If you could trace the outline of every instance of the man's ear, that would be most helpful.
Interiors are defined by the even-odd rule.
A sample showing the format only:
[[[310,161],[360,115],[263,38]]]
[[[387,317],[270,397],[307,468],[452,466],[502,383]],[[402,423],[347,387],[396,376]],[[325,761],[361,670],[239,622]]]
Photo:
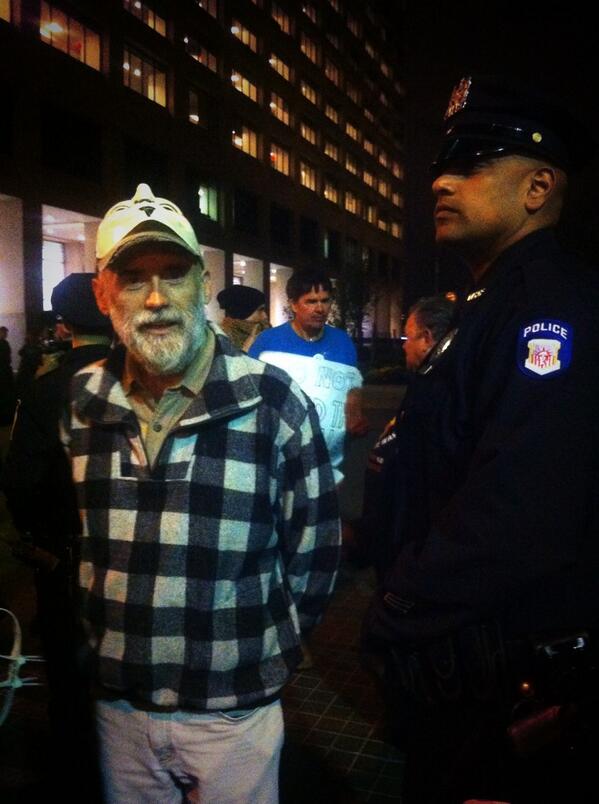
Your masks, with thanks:
[[[552,194],[556,186],[557,178],[555,169],[550,166],[543,166],[531,172],[526,197],[525,205],[528,212],[535,212],[541,209],[545,205]]]
[[[106,295],[105,288],[106,277],[102,275],[98,275],[92,279],[92,286],[98,308],[103,315],[109,315],[109,306]]]
[[[213,296],[213,285],[211,276],[209,271],[205,271],[202,276],[203,285],[203,289],[204,303],[207,304],[210,302]]]
[[[430,329],[424,328],[422,336],[425,344],[429,351],[435,346],[435,340],[432,333]]]

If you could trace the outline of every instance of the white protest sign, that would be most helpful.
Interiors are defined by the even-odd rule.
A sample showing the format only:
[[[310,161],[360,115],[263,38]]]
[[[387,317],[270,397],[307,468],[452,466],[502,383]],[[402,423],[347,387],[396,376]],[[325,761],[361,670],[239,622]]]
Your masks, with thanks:
[[[317,411],[337,482],[342,476],[339,467],[342,461],[346,426],[345,415],[345,405],[348,393],[351,389],[361,387],[362,379],[360,372],[354,367],[341,363],[328,360],[321,355],[311,357],[276,351],[265,351],[260,354],[260,360],[277,366],[289,374],[312,400]]]

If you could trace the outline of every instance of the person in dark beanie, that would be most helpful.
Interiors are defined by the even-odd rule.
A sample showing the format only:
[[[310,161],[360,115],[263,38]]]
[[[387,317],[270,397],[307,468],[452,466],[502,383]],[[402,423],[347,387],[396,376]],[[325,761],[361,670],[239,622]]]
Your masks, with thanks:
[[[2,486],[14,524],[23,537],[15,549],[16,556],[34,566],[37,601],[37,619],[46,665],[49,698],[48,709],[52,738],[52,749],[58,753],[49,766],[57,772],[51,782],[62,797],[68,789],[79,795],[83,784],[94,801],[91,791],[100,790],[86,680],[77,658],[79,639],[73,596],[73,583],[76,570],[76,539],[81,529],[69,465],[59,439],[59,420],[67,402],[71,378],[80,369],[107,356],[112,342],[112,327],[109,319],[98,311],[92,289],[92,274],[78,273],[69,275],[54,288],[51,298],[53,312],[71,334],[72,348],[62,352],[54,367],[32,382],[21,398],[2,476]]]
[[[217,295],[217,301],[226,314],[220,324],[221,328],[234,344],[240,349],[247,352],[258,335],[265,329],[270,327],[265,307],[266,298],[262,292],[252,287],[243,285],[234,285],[220,291]]]

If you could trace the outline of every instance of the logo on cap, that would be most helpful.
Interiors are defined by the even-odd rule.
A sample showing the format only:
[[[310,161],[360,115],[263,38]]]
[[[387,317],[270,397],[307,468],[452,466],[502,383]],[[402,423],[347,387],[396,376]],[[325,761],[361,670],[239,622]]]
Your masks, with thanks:
[[[454,88],[451,95],[447,109],[443,118],[446,120],[464,108],[466,104],[472,82],[471,77],[465,77]]]

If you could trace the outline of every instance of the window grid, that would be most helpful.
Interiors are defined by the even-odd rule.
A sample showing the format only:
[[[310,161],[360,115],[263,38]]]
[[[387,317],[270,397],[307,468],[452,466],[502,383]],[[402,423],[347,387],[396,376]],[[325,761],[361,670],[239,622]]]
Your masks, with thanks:
[[[214,221],[218,221],[218,191],[216,187],[209,185],[200,185],[198,192],[198,206],[200,214],[204,215]]]
[[[270,149],[270,161],[273,168],[284,175],[289,176],[290,172],[290,158],[289,151],[281,146],[273,142]]]
[[[291,81],[292,77],[291,68],[279,57],[276,54],[272,53],[270,57],[269,62],[270,66],[282,77],[287,81]]]
[[[403,178],[403,168],[398,162],[394,161],[392,163],[392,171],[393,175],[397,178]]]
[[[352,155],[346,153],[345,165],[346,169],[351,173],[355,175],[358,175],[360,171],[357,162]]]
[[[325,111],[324,109],[325,114],[331,121],[335,123],[339,123],[339,112],[335,107],[328,103],[326,103],[325,106]]]
[[[126,47],[124,51],[123,70],[123,83],[127,87],[162,106],[166,106],[166,73],[162,70],[152,61],[146,57],[142,57]]]
[[[306,81],[302,80],[300,83],[300,90],[302,95],[310,102],[316,106],[318,102],[318,94],[315,88],[310,85]]]
[[[300,33],[300,50],[307,58],[315,64],[319,64],[319,48],[316,42],[309,37],[303,32]]]
[[[212,71],[216,73],[218,68],[217,58],[216,55],[210,52],[193,38],[186,35],[183,40],[185,45],[186,51],[190,57]]]
[[[342,82],[341,72],[339,68],[331,61],[327,58],[325,61],[325,66],[324,71],[327,78],[338,87],[340,87]]]
[[[233,87],[254,102],[258,102],[258,91],[257,86],[248,79],[236,71],[233,71],[231,75],[231,80]]]
[[[366,138],[364,138],[363,143],[363,147],[367,152],[368,153],[372,155],[375,155],[375,147],[373,142]]]
[[[316,130],[306,123],[303,120],[300,124],[300,132],[302,137],[307,141],[313,145],[317,145],[317,135]]]
[[[350,138],[359,143],[361,138],[359,130],[351,123],[348,120],[346,123],[346,133]]]
[[[356,195],[350,191],[346,191],[345,196],[345,209],[353,214],[359,214],[359,206],[360,202]]]
[[[258,140],[256,132],[245,125],[241,125],[232,131],[232,142],[234,146],[253,158],[258,158]]]
[[[238,21],[234,20],[231,27],[231,33],[254,52],[258,51],[256,35]]]
[[[325,184],[323,193],[325,198],[329,201],[335,204],[339,204],[339,191],[337,185],[333,181],[329,179],[325,179]]]
[[[312,191],[316,192],[316,171],[314,167],[308,163],[301,161],[300,164],[300,181],[303,186]]]
[[[98,34],[51,4],[42,0],[40,10],[40,35],[43,41],[73,58],[96,70],[100,70],[100,38]]]
[[[396,221],[392,221],[391,224],[391,235],[396,238],[401,238],[402,234],[402,228],[400,223]]]
[[[290,35],[292,32],[292,22],[291,18],[277,3],[273,2],[271,10],[273,20],[277,23],[282,32]]]
[[[217,18],[218,12],[217,4],[217,0],[196,0],[198,6],[204,10],[209,14],[215,18]]]
[[[123,0],[123,5],[124,9],[140,20],[146,25],[161,35],[166,37],[166,20],[154,12],[154,10],[146,3],[140,1],[142,0]]]
[[[371,187],[376,187],[376,179],[374,175],[368,171],[364,169],[363,175],[363,179],[364,183]]]
[[[339,161],[339,147],[335,144],[330,141],[325,141],[324,151],[327,156],[336,161]]]
[[[378,183],[378,191],[383,197],[388,198],[390,197],[390,186],[388,182],[383,179],[379,178]]]
[[[289,105],[285,100],[275,93],[271,91],[271,98],[270,105],[271,113],[280,121],[286,125],[290,125],[290,119]]]

